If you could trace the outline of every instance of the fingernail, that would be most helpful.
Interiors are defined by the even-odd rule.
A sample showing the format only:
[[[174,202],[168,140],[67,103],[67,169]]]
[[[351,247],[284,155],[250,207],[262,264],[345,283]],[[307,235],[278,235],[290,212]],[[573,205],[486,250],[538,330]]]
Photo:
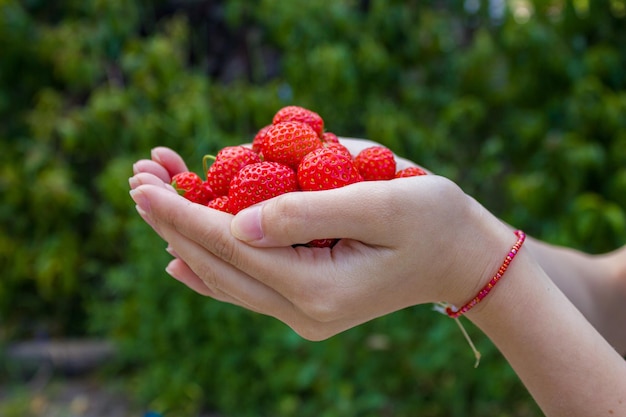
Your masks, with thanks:
[[[150,205],[149,201],[144,194],[144,193],[138,190],[131,190],[130,193],[131,198],[134,200],[137,205],[138,208],[146,214],[150,214]]]
[[[135,176],[129,178],[129,184],[131,188],[132,189],[133,189],[139,186],[141,183]]]
[[[153,148],[151,151],[151,158],[152,160],[161,164],[162,164],[162,162],[158,153],[158,148]]]
[[[159,231],[158,230],[156,225],[148,213],[146,213],[143,209],[138,206],[140,205],[136,205],[135,207],[137,212],[147,224],[151,226],[155,231]]]
[[[236,215],[231,223],[231,233],[238,239],[247,242],[259,240],[263,237],[263,232],[261,226],[261,211],[262,205],[258,205],[252,206],[241,211]]]
[[[175,270],[173,266],[173,261],[171,261],[166,267],[165,269],[166,273],[173,277],[177,279]]]
[[[176,251],[170,246],[168,246],[167,248],[166,246],[166,251],[172,256],[176,258],[180,258],[179,257]]]

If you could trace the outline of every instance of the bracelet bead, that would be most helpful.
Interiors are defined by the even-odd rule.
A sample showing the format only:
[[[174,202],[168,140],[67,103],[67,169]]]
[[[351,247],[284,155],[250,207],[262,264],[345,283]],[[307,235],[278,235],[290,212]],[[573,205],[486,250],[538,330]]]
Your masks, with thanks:
[[[490,280],[477,294],[474,298],[458,309],[454,306],[448,304],[445,308],[445,313],[452,318],[457,318],[474,307],[484,299],[491,291],[504,275],[510,264],[518,253],[524,243],[526,236],[524,232],[518,229],[514,232],[518,239],[512,247],[498,270],[494,276]]]

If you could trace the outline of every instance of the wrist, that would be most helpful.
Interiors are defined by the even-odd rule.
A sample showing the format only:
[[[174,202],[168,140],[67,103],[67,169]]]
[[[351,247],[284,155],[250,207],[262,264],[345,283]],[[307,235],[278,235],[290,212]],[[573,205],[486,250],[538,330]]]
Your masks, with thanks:
[[[517,237],[516,241],[503,258],[502,264],[491,278],[476,294],[472,299],[460,306],[450,305],[445,305],[445,311],[449,317],[456,318],[468,312],[484,300],[504,277],[509,267],[514,260],[521,249],[526,239],[526,236],[524,232],[520,230],[516,230],[513,234]]]
[[[461,260],[459,264],[459,271],[453,284],[449,286],[449,292],[444,299],[447,304],[454,306],[458,309],[477,297],[482,299],[487,298],[485,292],[490,293],[496,282],[507,279],[501,276],[512,260],[507,258],[515,245],[521,246],[519,239],[510,228],[491,215],[481,206],[476,203],[477,207],[473,214],[475,219],[469,218],[467,224],[473,225],[470,231],[463,232],[463,236],[456,242],[460,244],[456,257]]]

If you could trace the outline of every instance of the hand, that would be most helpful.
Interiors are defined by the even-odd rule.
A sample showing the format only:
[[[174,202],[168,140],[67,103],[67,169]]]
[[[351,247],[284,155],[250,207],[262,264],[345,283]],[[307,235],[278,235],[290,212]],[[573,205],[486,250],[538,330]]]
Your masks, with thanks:
[[[167,268],[171,275],[203,294],[278,318],[304,337],[313,340],[323,339],[376,317],[411,305],[442,300],[459,305],[475,294],[501,262],[502,254],[514,241],[510,228],[500,222],[448,180],[432,175],[381,182],[359,183],[335,190],[286,194],[245,210],[234,216],[189,202],[175,192],[168,183],[174,173],[186,169],[183,160],[171,150],[160,148],[153,151],[153,161],[138,161],[135,165],[136,174],[130,181],[139,212],[169,244],[176,257]],[[626,372],[624,361],[558,289],[535,260],[531,251],[520,251],[508,274],[507,283],[467,315],[490,338],[518,374],[547,416],[586,416],[599,410],[620,416],[625,412]],[[328,237],[342,237],[333,249],[290,247],[295,243]]]
[[[153,161],[137,161],[132,194],[142,215],[168,243],[177,256],[167,268],[170,274],[202,294],[280,319],[304,337],[313,340],[323,339],[369,320],[412,305],[441,301],[461,304],[469,299],[498,267],[503,253],[515,240],[510,230],[448,180],[432,175],[381,182],[365,182],[334,190],[285,194],[243,211],[236,217],[188,202],[170,189],[166,182],[176,172],[185,168],[182,159],[170,150],[161,148],[153,151]],[[290,245],[328,237],[341,237],[340,242],[332,249],[294,247]]]

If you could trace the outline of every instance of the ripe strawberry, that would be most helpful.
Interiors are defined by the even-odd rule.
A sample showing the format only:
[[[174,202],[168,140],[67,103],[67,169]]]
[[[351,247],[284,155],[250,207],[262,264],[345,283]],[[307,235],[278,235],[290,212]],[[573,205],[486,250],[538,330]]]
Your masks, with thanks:
[[[329,148],[324,147],[313,151],[306,155],[301,162],[297,170],[298,182],[301,190],[305,191],[324,190],[338,188],[354,183],[362,181],[362,178],[352,161],[351,156]],[[313,247],[332,247],[339,239],[328,238],[326,239],[316,239],[306,244],[306,246]]]
[[[251,149],[243,146],[228,146],[223,148],[218,152],[212,165],[207,170],[207,181],[212,188],[215,194],[219,196],[228,194],[228,188],[232,179],[235,175],[243,166],[261,161],[260,156]],[[206,160],[213,158],[206,155],[203,161],[206,166]]]
[[[337,135],[331,132],[324,132],[322,136],[322,141],[326,143],[339,143],[339,139]]]
[[[342,154],[352,159],[352,155],[347,147],[342,144],[338,142],[325,142],[323,146],[325,147],[323,148],[329,149],[337,153]]]
[[[295,170],[304,156],[315,149],[322,147],[321,140],[314,130],[308,125],[304,123],[295,121],[288,121],[272,125],[267,131],[264,140],[264,145],[261,151],[265,160],[276,162],[289,166]]]
[[[405,168],[396,172],[395,177],[396,178],[400,178],[411,177],[416,176],[427,175],[427,172],[420,168],[415,166]]]
[[[324,131],[324,122],[319,114],[303,107],[291,105],[281,108],[273,117],[272,123],[276,124],[287,121],[299,121],[308,124],[317,134],[321,138]]]
[[[245,208],[257,203],[288,192],[293,192],[298,190],[296,173],[293,169],[285,165],[276,162],[264,161],[244,166],[235,176],[231,182],[228,197],[229,210],[233,215]]]
[[[229,208],[229,204],[228,202],[229,200],[227,195],[223,195],[215,198],[208,202],[207,206],[214,209],[228,213],[230,213]]]
[[[312,247],[323,248],[328,247],[332,247],[340,240],[338,239],[327,238],[325,239],[315,239],[309,242],[305,245],[303,246]]]
[[[342,187],[363,180],[351,158],[347,156],[326,148],[321,148],[311,152],[304,157],[299,166],[297,173],[299,186],[301,190],[311,191],[316,190],[324,190]]]
[[[190,201],[204,205],[209,201],[214,198],[215,194],[209,184],[201,179],[200,176],[193,172],[182,172],[177,174],[172,178],[171,185],[184,197]]]
[[[257,153],[262,153],[262,150],[264,146],[264,140],[266,136],[267,131],[271,126],[271,124],[265,126],[259,130],[253,139],[252,144],[252,150]]]
[[[364,149],[355,157],[354,162],[358,169],[364,180],[368,181],[377,180],[389,180],[395,178],[396,166],[395,157],[391,150],[383,146],[373,146]]]

